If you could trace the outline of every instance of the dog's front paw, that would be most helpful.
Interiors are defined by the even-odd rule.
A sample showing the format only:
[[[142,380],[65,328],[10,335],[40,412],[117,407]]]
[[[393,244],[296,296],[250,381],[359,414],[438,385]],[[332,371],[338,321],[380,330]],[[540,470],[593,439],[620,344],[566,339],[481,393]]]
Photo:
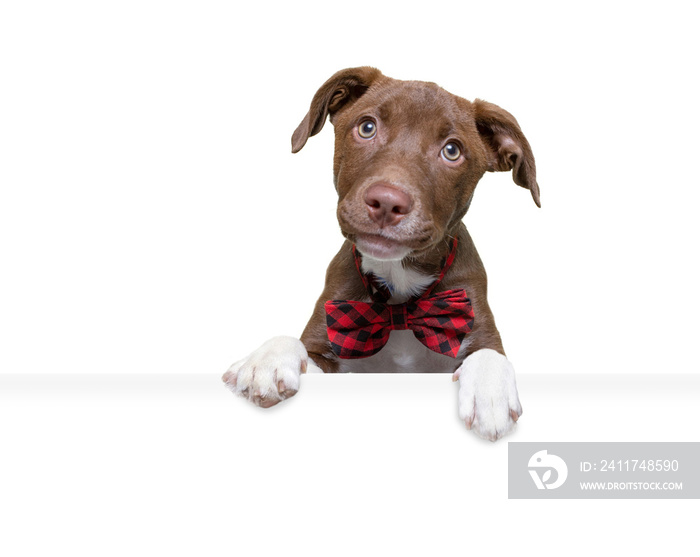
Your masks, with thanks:
[[[481,349],[468,356],[458,370],[454,373],[453,380],[460,380],[459,397],[459,416],[465,423],[468,429],[472,429],[477,435],[488,440],[495,441],[510,431],[522,412],[518,396],[513,366],[502,354],[490,349]]]
[[[299,388],[300,374],[305,372],[308,364],[308,357],[306,349],[300,340],[290,337],[279,336],[271,339],[247,357],[233,364],[222,378],[229,389],[259,406],[266,408],[270,407],[296,394]]]

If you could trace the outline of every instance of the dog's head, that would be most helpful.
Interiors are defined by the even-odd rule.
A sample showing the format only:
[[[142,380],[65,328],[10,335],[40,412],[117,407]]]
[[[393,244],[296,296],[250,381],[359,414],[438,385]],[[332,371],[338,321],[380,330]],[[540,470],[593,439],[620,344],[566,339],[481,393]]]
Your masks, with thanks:
[[[308,138],[321,130],[328,115],[335,129],[334,181],[339,197],[337,215],[343,235],[354,243],[362,253],[384,260],[400,259],[429,250],[441,242],[465,215],[477,183],[486,171],[513,171],[514,183],[530,190],[536,205],[540,205],[534,158],[528,142],[514,117],[496,105],[480,100],[471,102],[451,94],[432,83],[394,80],[370,66],[341,70],[330,78],[316,93],[307,114],[292,136],[292,151],[296,153],[304,146]]]

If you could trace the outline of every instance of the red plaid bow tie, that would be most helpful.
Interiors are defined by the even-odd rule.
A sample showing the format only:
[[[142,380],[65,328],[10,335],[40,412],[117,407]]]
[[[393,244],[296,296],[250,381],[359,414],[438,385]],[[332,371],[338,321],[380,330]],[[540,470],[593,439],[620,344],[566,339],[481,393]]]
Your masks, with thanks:
[[[438,279],[420,296],[402,304],[386,304],[390,294],[384,285],[378,285],[370,278],[362,274],[358,255],[354,249],[356,264],[372,298],[383,298],[383,301],[366,302],[339,300],[332,300],[325,303],[328,336],[333,350],[341,359],[363,358],[373,355],[384,347],[392,330],[412,330],[417,339],[432,351],[456,358],[463,338],[472,330],[474,318],[473,309],[464,289],[445,291],[431,296],[432,291],[441,280],[454,259],[457,245],[456,238]]]

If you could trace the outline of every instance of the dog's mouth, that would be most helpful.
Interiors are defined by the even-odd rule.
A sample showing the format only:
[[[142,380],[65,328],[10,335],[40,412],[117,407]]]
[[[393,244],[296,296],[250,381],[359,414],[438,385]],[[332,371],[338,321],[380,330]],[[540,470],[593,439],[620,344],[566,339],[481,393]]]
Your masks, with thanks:
[[[345,205],[341,204],[338,211],[338,218],[342,234],[351,242],[355,244],[359,252],[364,255],[379,260],[400,260],[409,256],[413,257],[431,248],[435,243],[439,231],[433,222],[413,222],[410,227],[390,226],[382,228],[370,222],[364,223],[347,210]]]
[[[411,247],[400,241],[391,239],[378,234],[358,234],[353,239],[358,250],[364,255],[381,260],[400,260],[404,258],[412,251]]]

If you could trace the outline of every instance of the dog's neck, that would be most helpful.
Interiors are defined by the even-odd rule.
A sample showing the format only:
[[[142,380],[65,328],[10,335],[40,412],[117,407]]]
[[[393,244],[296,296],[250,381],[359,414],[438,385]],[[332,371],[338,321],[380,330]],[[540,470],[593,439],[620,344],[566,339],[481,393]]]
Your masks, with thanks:
[[[368,255],[362,255],[361,266],[362,273],[373,274],[388,287],[392,294],[389,304],[402,303],[423,293],[431,284],[437,280],[441,270],[441,263],[445,255],[444,251],[437,248],[419,258],[409,256],[400,260],[384,260],[376,259]]]

